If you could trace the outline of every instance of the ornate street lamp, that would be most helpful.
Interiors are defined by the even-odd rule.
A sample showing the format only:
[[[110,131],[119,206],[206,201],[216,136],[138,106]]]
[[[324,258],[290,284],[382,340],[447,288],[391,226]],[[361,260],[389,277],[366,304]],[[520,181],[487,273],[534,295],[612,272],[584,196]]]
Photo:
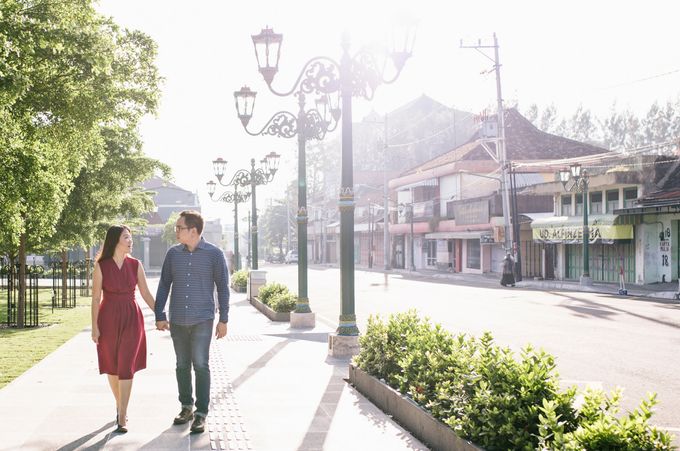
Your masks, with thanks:
[[[589,237],[588,214],[588,190],[589,176],[586,170],[581,168],[580,164],[576,163],[571,165],[569,169],[563,169],[559,171],[559,178],[565,190],[575,192],[579,192],[582,194],[583,212],[583,273],[580,279],[581,285],[592,285],[592,280],[589,273]],[[574,182],[571,186],[567,187],[569,180]]]
[[[328,132],[335,130],[338,123],[340,111],[329,107],[329,101],[325,94],[316,99],[316,109],[305,110],[305,92],[301,87],[295,94],[298,99],[298,111],[297,115],[287,111],[280,111],[274,114],[264,126],[258,132],[251,132],[247,127],[253,113],[256,93],[245,86],[238,91],[234,92],[235,102],[238,116],[246,132],[253,136],[263,136],[268,135],[286,138],[298,137],[298,201],[297,224],[298,248],[298,296],[295,314],[311,313],[308,296],[308,283],[307,232],[308,216],[307,211],[306,154],[306,142],[313,139],[322,140]],[[302,324],[308,326],[313,326],[313,318]],[[271,33],[264,34],[264,40],[268,39]],[[264,71],[268,74],[274,75],[269,71]]]
[[[256,201],[256,186],[269,183],[273,178],[278,168],[280,155],[271,151],[261,162],[261,168],[255,168],[255,159],[251,159],[251,170],[240,169],[234,174],[229,183],[221,183],[225,173],[227,161],[220,158],[218,158],[212,162],[214,173],[219,183],[223,186],[238,186],[245,187],[249,185],[251,189],[252,221],[250,229],[252,240],[252,269],[257,270],[258,268],[257,216]],[[214,185],[208,184],[208,189],[214,191]]]
[[[342,45],[343,53],[339,62],[327,57],[314,57],[305,64],[291,90],[287,92],[276,91],[271,85],[277,72],[283,36],[266,27],[261,33],[252,37],[255,48],[259,69],[271,91],[278,95],[285,96],[297,91],[306,94],[312,93],[321,97],[325,96],[331,112],[337,111],[338,106],[331,103],[340,100],[342,124],[342,177],[339,202],[339,208],[341,215],[341,312],[336,335],[345,336],[356,336],[359,332],[357,327],[354,303],[354,212],[352,126],[352,96],[361,96],[371,101],[378,85],[396,81],[407,59],[411,56],[416,31],[410,27],[404,38],[396,40],[403,45],[398,48],[393,48],[390,54],[395,68],[394,76],[387,80],[384,75],[385,64],[379,64],[375,57],[364,49],[352,57],[349,53],[349,40],[347,34],[343,36]]]
[[[206,183],[209,196],[214,200],[218,202],[234,203],[234,266],[235,264],[234,270],[239,271],[241,268],[240,262],[239,247],[238,222],[238,203],[245,203],[250,197],[250,192],[238,192],[238,185],[234,183],[234,191],[233,192],[226,191],[216,199],[213,198],[216,188],[216,183],[212,180]]]

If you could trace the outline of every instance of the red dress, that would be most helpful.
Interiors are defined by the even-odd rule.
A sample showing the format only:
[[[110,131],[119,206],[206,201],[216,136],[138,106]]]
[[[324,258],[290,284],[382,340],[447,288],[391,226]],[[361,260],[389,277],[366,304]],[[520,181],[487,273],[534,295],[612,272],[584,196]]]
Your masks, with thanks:
[[[130,257],[126,257],[120,270],[112,258],[100,261],[99,265],[102,273],[102,284],[103,298],[100,304],[97,322],[100,333],[97,348],[100,374],[116,375],[122,380],[132,379],[135,372],[146,367],[146,340],[143,316],[135,298],[135,290],[137,283],[138,260]]]

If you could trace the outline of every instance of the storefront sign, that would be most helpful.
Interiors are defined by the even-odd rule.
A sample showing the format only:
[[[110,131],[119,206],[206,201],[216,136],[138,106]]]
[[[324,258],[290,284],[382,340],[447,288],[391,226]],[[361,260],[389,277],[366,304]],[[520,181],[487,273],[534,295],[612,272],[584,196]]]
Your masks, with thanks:
[[[489,201],[486,199],[478,201],[463,201],[460,203],[454,203],[453,206],[455,220],[457,225],[484,224],[489,223],[490,218],[489,213]]]
[[[550,243],[561,243],[574,244],[583,242],[583,226],[564,226],[562,227],[534,228],[532,230],[533,240]],[[594,243],[598,241],[604,241],[609,242],[614,240],[633,239],[633,227],[630,225],[589,225],[589,242]]]

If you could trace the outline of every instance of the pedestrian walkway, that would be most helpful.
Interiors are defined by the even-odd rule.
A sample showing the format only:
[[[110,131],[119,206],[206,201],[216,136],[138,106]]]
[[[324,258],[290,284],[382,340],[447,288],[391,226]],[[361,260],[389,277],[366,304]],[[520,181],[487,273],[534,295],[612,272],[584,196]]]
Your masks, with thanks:
[[[174,354],[169,333],[155,331],[152,312],[144,306],[149,354],[147,368],[136,375],[128,415],[129,433],[112,435],[115,424],[115,407],[105,376],[98,374],[96,352],[87,328],[42,361],[0,391],[0,450],[221,450],[231,449],[265,451],[308,450],[425,450],[424,446],[346,383],[349,359],[329,358],[327,351],[327,334],[332,330],[324,325],[304,330],[290,329],[288,323],[272,323],[248,303],[244,294],[232,294],[228,337],[213,341],[211,356],[212,379],[210,412],[205,434],[190,434],[189,425],[173,426],[172,420],[179,410],[174,370]]]
[[[678,301],[678,294],[680,290],[680,285],[676,282],[659,283],[642,285],[626,284],[627,295],[619,294],[619,283],[604,283],[596,282],[589,286],[583,286],[578,281],[566,280],[546,280],[530,278],[517,282],[516,287],[526,288],[547,291],[580,291],[613,295],[625,298],[626,296],[645,297],[663,300]],[[413,271],[402,269],[393,269],[388,272],[409,278],[421,278],[453,283],[480,285],[491,287],[496,286],[500,289],[507,289],[500,286],[500,274],[492,273],[477,274],[465,273],[455,273],[424,269]],[[356,267],[357,270],[376,272],[385,272],[380,269],[370,269],[363,267]]]

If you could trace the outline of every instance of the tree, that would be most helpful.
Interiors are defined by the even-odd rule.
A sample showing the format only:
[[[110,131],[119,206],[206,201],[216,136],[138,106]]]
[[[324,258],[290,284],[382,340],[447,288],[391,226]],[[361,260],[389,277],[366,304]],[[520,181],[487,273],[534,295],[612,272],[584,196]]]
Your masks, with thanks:
[[[170,246],[176,244],[177,240],[176,229],[175,229],[177,221],[179,218],[179,212],[172,212],[165,224],[163,228],[162,237],[163,242],[164,242]]]
[[[1,188],[0,202],[8,219],[0,237],[2,249],[18,248],[20,268],[20,282],[17,318],[19,326],[23,325],[25,290],[23,275],[26,250],[44,248],[54,232],[78,177],[88,165],[92,168],[99,162],[103,166],[106,161],[103,155],[107,145],[103,130],[113,126],[134,129],[140,116],[154,109],[158,95],[157,87],[158,79],[148,68],[153,66],[153,42],[138,32],[121,32],[115,24],[97,13],[91,0],[36,1],[22,0],[5,0],[0,6],[0,119],[3,125],[3,160],[5,172],[13,174]]]
[[[269,248],[278,248],[280,253],[283,254],[283,242],[288,236],[288,231],[289,223],[286,204],[280,204],[278,205],[273,205],[266,209],[259,219],[258,224],[262,231],[262,236],[265,245]]]

